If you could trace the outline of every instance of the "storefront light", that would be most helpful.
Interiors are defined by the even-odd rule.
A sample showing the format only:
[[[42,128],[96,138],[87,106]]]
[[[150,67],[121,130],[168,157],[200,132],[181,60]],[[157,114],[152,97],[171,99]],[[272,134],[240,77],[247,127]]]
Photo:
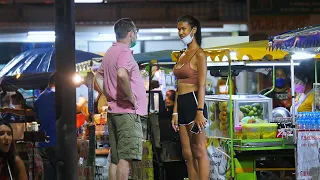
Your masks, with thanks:
[[[55,42],[55,37],[56,39],[55,35],[28,35],[27,37],[27,41],[30,42]]]
[[[104,34],[102,33],[98,35],[98,39],[101,40],[111,41],[115,41],[116,39],[116,38],[115,34],[110,34],[112,33],[108,34]]]
[[[246,64],[244,65],[249,66],[268,66],[266,67],[275,66],[290,66],[290,62],[246,62]],[[295,67],[296,66],[299,66],[300,64],[300,62],[294,62]]]
[[[28,35],[55,35],[55,31],[30,31],[29,30]]]
[[[100,3],[104,2],[104,0],[74,0],[75,3]]]
[[[302,60],[314,58],[316,55],[314,54],[312,54],[304,52],[297,52],[293,54],[292,53],[291,58],[294,60]]]
[[[230,56],[231,60],[237,60],[237,53],[235,51],[231,51],[233,52],[230,52]]]
[[[80,84],[82,82],[82,78],[77,72],[74,77],[74,79],[73,79],[75,84]]]

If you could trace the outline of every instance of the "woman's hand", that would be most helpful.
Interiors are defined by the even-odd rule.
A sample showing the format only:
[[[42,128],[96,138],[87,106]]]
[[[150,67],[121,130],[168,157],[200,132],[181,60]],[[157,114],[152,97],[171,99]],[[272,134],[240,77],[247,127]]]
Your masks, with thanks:
[[[204,116],[202,111],[197,111],[196,117],[194,121],[195,125],[197,125],[200,131],[200,132],[205,128],[207,121]]]
[[[173,128],[175,132],[179,131],[178,120],[178,116],[179,115],[176,114],[172,115],[172,119],[171,124],[172,122],[172,128]]]

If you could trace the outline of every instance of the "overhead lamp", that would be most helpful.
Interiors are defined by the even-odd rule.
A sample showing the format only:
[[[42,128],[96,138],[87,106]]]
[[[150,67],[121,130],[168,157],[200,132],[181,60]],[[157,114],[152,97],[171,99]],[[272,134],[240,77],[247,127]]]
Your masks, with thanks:
[[[25,41],[30,42],[55,42],[55,37],[56,39],[55,35],[28,35],[27,38],[27,40]]]
[[[102,34],[102,33],[98,35],[98,39],[100,40],[115,41],[116,39],[116,38],[115,34],[110,34],[112,33],[108,34]]]
[[[230,56],[231,60],[237,60],[237,53],[235,51],[231,51],[233,52],[230,52]]]
[[[297,52],[291,55],[292,60],[303,60],[308,59],[315,58],[316,55],[314,54],[312,54],[304,52]]]
[[[142,41],[155,40],[162,40],[165,38],[162,36],[140,36],[139,35],[138,40]]]
[[[229,66],[229,63],[227,62],[208,62],[207,65],[208,67],[219,66]],[[243,62],[231,62],[231,65],[234,66],[242,66],[246,64]]]
[[[30,31],[29,30],[28,35],[55,35],[55,31]]]
[[[242,57],[242,60],[246,61],[250,60],[249,56],[245,55]]]
[[[105,1],[103,0],[74,0],[75,3],[102,3]]]
[[[290,62],[246,62],[246,64],[244,65],[249,66],[269,66],[267,67],[274,66],[289,66],[291,65]],[[295,67],[296,66],[299,66],[300,64],[300,62],[294,62]]]
[[[80,84],[83,80],[81,76],[77,73],[76,73],[73,78],[74,83],[76,84]]]

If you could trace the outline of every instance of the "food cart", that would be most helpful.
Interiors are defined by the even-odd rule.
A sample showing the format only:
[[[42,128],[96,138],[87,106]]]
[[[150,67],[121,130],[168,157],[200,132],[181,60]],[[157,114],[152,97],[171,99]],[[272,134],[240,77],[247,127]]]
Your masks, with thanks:
[[[320,125],[319,116],[320,118],[319,109],[319,98],[318,69],[318,63],[320,48],[320,25],[314,25],[316,26],[305,27],[294,30],[289,31],[270,38],[269,45],[269,49],[273,51],[276,50],[285,50],[291,53],[296,53],[292,55],[294,55],[307,57],[315,59],[314,63],[315,71],[315,82],[313,85],[313,95],[314,97],[313,102],[314,112],[302,112],[298,113],[296,121],[292,121],[296,124],[296,145],[296,174],[298,180],[315,179],[320,179],[320,149],[319,147],[320,141],[319,137],[320,133],[319,123]],[[292,57],[291,59],[292,63],[294,60]]]
[[[233,177],[237,179],[257,179],[257,172],[276,171],[282,171],[282,176],[287,171],[295,172],[294,161],[292,163],[292,158],[294,159],[295,139],[294,128],[294,118],[273,118],[271,114],[272,110],[272,99],[259,95],[234,95],[230,87],[229,95],[216,95],[206,96],[206,103],[208,104],[210,121],[206,131],[208,135],[208,152],[211,162],[212,179],[225,179],[229,177]],[[291,53],[284,51],[270,51],[267,49],[268,41],[257,41],[253,42],[239,44],[209,49],[205,49],[208,57],[208,70],[211,64],[216,69],[223,69],[228,71],[229,87],[233,86],[232,75],[234,74],[234,70],[267,67],[284,66],[299,65],[300,61],[298,61],[308,57],[298,57],[295,62],[290,61]],[[291,156],[291,161],[288,165],[276,163],[269,165],[266,163],[260,167],[261,161],[256,163],[257,157],[261,157],[260,159],[266,159],[271,156]],[[180,52],[173,52],[173,61],[177,60]],[[286,132],[285,136],[278,138],[278,132]],[[279,131],[277,127],[281,127],[286,126]],[[273,73],[273,81],[275,81],[275,73]],[[214,148],[210,147],[212,142]]]

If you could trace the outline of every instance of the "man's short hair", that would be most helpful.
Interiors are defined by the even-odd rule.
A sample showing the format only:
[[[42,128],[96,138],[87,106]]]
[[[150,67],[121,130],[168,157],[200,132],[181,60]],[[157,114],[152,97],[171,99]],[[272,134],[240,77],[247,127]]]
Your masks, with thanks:
[[[128,33],[129,32],[133,30],[134,30],[135,26],[133,22],[130,18],[121,18],[123,19],[119,19],[114,25],[114,33],[115,31],[116,39],[118,40],[126,38],[126,37]]]
[[[51,85],[55,85],[55,74],[57,73],[53,72],[50,76],[49,78],[48,85],[50,86]]]

